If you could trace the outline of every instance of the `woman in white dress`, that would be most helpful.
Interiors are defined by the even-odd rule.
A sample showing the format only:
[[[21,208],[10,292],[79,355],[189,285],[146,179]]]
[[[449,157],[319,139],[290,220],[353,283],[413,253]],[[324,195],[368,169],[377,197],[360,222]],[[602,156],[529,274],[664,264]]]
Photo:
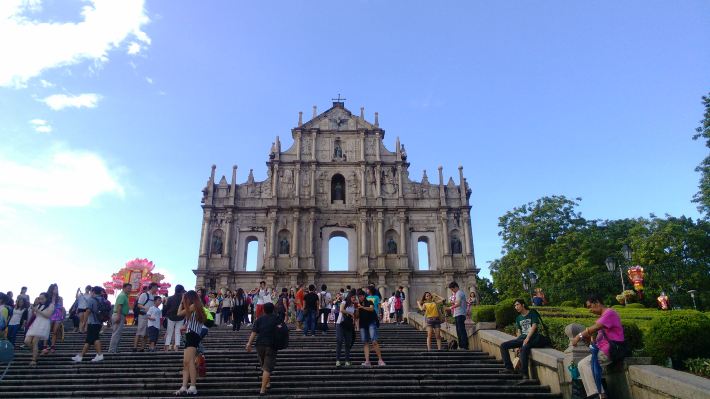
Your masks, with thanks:
[[[50,318],[54,312],[54,304],[48,301],[47,294],[42,292],[36,300],[32,308],[33,315],[33,319],[27,331],[25,339],[25,345],[32,347],[32,360],[29,365],[32,367],[36,366],[38,355],[38,345],[40,340],[47,340],[49,336],[51,323]]]

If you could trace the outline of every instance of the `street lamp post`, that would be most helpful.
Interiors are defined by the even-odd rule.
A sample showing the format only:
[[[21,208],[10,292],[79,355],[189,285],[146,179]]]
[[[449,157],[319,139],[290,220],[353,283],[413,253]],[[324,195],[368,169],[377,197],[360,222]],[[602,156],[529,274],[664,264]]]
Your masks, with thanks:
[[[697,310],[695,299],[695,295],[697,291],[695,290],[689,290],[688,292],[690,295],[692,299],[693,303],[694,309]]]
[[[538,276],[533,270],[529,269],[522,273],[522,283],[524,290],[526,290],[530,296],[531,300],[531,305],[533,297],[532,292],[534,290],[534,286],[537,284],[537,280]]]
[[[626,295],[624,295],[624,291],[626,290],[626,286],[624,284],[624,268],[619,265],[619,276],[621,279],[621,294],[624,298],[624,306],[626,306]],[[610,256],[605,260],[607,271],[608,269],[610,273],[614,273],[614,269],[616,269],[616,259]]]

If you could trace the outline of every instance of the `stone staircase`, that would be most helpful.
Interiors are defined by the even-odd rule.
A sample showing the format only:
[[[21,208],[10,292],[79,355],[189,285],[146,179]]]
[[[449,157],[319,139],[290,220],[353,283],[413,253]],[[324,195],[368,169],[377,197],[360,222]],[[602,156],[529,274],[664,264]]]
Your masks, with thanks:
[[[359,366],[364,360],[358,334],[352,353],[353,367],[335,369],[335,345],[334,328],[326,336],[306,337],[292,331],[289,348],[279,352],[276,369],[273,374],[268,397],[295,398],[342,398],[366,395],[373,398],[405,397],[410,398],[460,397],[497,398],[560,398],[535,380],[522,380],[520,376],[500,374],[502,363],[486,353],[474,351],[425,351],[425,333],[408,326],[386,324],[380,328],[380,339],[386,366],[367,368]],[[55,353],[41,356],[36,367],[29,368],[30,354],[26,349],[17,349],[15,360],[0,385],[0,398],[128,397],[133,398],[149,398],[170,397],[181,384],[182,352],[131,353],[130,349],[135,329],[130,327],[125,329],[120,348],[122,353],[115,355],[106,354],[104,362],[92,363],[93,347],[82,363],[76,364],[69,360],[82,346],[84,335],[68,332]],[[208,376],[198,379],[199,398],[242,398],[258,396],[260,372],[255,352],[246,353],[244,349],[249,331],[232,332],[230,328],[213,327],[205,340]],[[106,348],[110,335],[109,331],[101,336]]]

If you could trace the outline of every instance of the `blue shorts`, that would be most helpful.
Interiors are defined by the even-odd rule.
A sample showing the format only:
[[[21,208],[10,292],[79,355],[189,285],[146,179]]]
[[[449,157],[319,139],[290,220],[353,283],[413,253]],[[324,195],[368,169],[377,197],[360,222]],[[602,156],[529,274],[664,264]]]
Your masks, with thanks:
[[[374,322],[367,327],[360,326],[360,334],[362,343],[372,343],[377,342],[378,334],[377,324]]]

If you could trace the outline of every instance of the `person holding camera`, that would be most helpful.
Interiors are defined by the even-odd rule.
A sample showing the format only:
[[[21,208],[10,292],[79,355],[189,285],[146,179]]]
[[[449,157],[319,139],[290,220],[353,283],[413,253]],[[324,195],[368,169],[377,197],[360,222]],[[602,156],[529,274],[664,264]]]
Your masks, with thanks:
[[[153,305],[154,299],[158,291],[158,284],[155,282],[151,282],[148,288],[148,291],[143,293],[138,297],[137,302],[138,311],[139,311],[136,333],[133,346],[133,352],[140,351],[138,352],[143,352],[147,342],[147,332],[148,320],[147,313],[151,306]]]
[[[378,318],[376,310],[373,303],[367,299],[365,291],[361,289],[357,291],[358,303],[356,309],[356,314],[359,324],[361,340],[363,344],[365,362],[361,363],[363,367],[371,367],[370,359],[370,346],[372,346],[378,358],[378,366],[384,366],[386,365],[382,358],[380,345],[377,340],[378,336]]]

